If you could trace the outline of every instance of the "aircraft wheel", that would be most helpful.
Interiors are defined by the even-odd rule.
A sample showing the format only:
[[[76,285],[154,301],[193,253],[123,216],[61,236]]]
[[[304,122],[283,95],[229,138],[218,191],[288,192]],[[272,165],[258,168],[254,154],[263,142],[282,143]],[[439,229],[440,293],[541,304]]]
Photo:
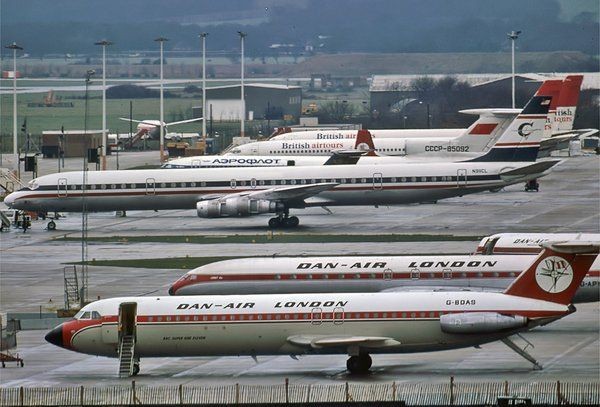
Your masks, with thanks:
[[[48,221],[47,228],[48,230],[52,231],[56,229],[56,223],[54,221],[50,221],[49,223]]]
[[[362,354],[358,356],[351,356],[347,361],[347,370],[352,374],[363,374],[367,373],[370,368],[372,364],[372,358],[367,354]]]
[[[298,217],[294,216],[286,218],[283,219],[283,226],[287,228],[294,228],[298,226],[299,225],[299,221]]]
[[[275,229],[280,227],[281,225],[279,218],[275,217],[269,219],[268,225],[271,229]]]

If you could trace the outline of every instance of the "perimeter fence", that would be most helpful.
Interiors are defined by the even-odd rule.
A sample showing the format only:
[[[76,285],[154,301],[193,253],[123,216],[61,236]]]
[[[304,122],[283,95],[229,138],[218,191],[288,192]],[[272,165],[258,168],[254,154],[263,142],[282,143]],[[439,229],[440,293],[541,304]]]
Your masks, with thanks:
[[[600,382],[535,382],[529,383],[499,382],[462,383],[451,380],[447,383],[377,383],[371,384],[359,383],[325,384],[292,384],[286,379],[285,383],[270,385],[254,385],[238,384],[215,386],[196,386],[190,385],[168,386],[141,386],[132,381],[130,385],[87,387],[28,387],[0,388],[0,406],[144,406],[177,405],[216,406],[255,405],[274,406],[311,405],[315,406],[370,405],[376,401],[378,405],[399,406],[488,406],[501,405],[508,402],[507,398],[519,398],[521,403],[512,405],[562,406],[573,405],[600,405]]]

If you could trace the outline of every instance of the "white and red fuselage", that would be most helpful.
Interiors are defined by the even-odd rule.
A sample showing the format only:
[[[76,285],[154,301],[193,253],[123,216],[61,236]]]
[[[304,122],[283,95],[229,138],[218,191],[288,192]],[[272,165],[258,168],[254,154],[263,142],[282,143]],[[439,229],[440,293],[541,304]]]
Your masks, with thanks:
[[[355,292],[375,292],[389,290],[409,290],[418,288],[435,289],[454,289],[458,287],[485,290],[504,290],[521,272],[532,264],[537,256],[533,255],[453,256],[348,256],[300,257],[273,257],[226,260],[207,264],[189,271],[170,286],[169,295],[255,294],[280,293]],[[581,283],[573,299],[573,303],[600,301],[600,261],[597,260]]]
[[[368,350],[373,353],[421,352],[466,347],[499,339],[567,315],[573,310],[566,305],[498,293],[458,291],[454,292],[350,293],[223,296],[132,297],[100,300],[85,306],[74,320],[64,323],[47,334],[46,339],[53,344],[79,352],[118,358],[120,303],[136,304],[135,322],[136,353],[139,357],[279,354],[292,355],[310,353],[348,353],[344,345],[315,347],[310,345],[311,341],[320,338],[369,336],[386,338],[387,344]],[[447,333],[453,329],[440,321],[445,314],[461,316],[465,313],[510,316],[510,323],[491,324],[481,332],[466,334]]]

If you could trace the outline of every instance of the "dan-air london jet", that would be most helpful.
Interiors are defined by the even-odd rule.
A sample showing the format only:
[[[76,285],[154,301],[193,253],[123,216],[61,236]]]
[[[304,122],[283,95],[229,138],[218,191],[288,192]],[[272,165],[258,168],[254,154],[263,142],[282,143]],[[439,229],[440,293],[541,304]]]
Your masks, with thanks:
[[[89,211],[183,209],[196,209],[199,217],[206,218],[255,215],[274,212],[277,216],[268,220],[271,228],[283,226],[294,227],[300,222],[296,216],[289,217],[289,209],[313,206],[384,205],[426,202],[489,190],[495,190],[513,184],[544,176],[559,160],[535,162],[543,128],[551,97],[537,96],[532,99],[490,150],[486,154],[459,163],[418,163],[383,165],[341,165],[298,167],[258,168],[174,169],[115,171],[71,172],[47,175],[31,180],[27,187],[8,195],[4,201],[10,208],[42,212],[81,212],[84,206]]]
[[[434,351],[476,346],[497,340],[501,340],[537,367],[542,368],[533,357],[510,340],[510,336],[559,319],[576,311],[571,303],[573,296],[597,255],[599,246],[584,242],[544,243],[545,249],[510,285],[504,292],[457,291],[427,291],[380,293],[267,294],[263,295],[135,297],[115,298],[96,301],[83,307],[73,320],[60,325],[46,335],[46,340],[55,345],[81,353],[119,358],[124,375],[138,374],[140,357],[167,357],[235,355],[289,355],[293,357],[304,354],[348,354],[347,369],[353,373],[364,373],[371,367],[371,353],[401,353]]]
[[[241,258],[215,262],[190,270],[169,288],[169,295],[265,294],[272,293],[365,292],[412,290],[422,288],[439,290],[458,287],[496,291],[506,289],[519,273],[533,263],[537,255],[520,255],[462,256],[458,255],[398,256],[345,256]],[[594,264],[573,298],[574,303],[600,301],[600,262]],[[600,239],[595,240],[600,246]]]

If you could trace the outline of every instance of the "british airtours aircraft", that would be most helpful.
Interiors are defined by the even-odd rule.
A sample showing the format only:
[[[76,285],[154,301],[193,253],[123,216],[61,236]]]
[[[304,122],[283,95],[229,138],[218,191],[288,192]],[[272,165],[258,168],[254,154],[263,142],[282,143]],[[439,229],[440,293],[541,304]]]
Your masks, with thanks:
[[[419,288],[435,289],[463,287],[472,289],[495,290],[505,289],[523,269],[527,268],[535,260],[536,255],[510,255],[472,256],[450,255],[405,256],[342,256],[242,258],[213,262],[191,270],[171,285],[169,295],[265,294],[273,293],[360,292],[397,291]],[[600,301],[600,265],[594,264],[573,298],[574,303]]]
[[[199,217],[205,218],[249,216],[274,212],[277,216],[269,220],[269,227],[298,226],[298,217],[289,217],[289,210],[314,206],[387,205],[426,202],[500,188],[544,176],[559,160],[535,162],[543,128],[551,97],[540,96],[533,98],[488,152],[467,162],[449,163],[420,163],[381,165],[340,165],[301,167],[256,168],[174,169],[115,171],[69,172],[47,175],[32,180],[26,187],[7,196],[4,201],[10,208],[42,212],[81,212],[84,207],[91,212],[126,210],[195,209]]]
[[[521,111],[520,109],[469,109],[461,112],[480,115],[479,119],[467,129],[428,129],[423,137],[415,137],[416,133],[412,130],[370,130],[376,152],[383,155],[421,158],[455,156],[454,160],[460,159],[461,153],[474,153],[486,151],[507,126]],[[232,148],[227,154],[234,155],[320,155],[329,154],[333,149],[351,149],[358,134],[355,130],[332,130],[322,131],[292,132],[278,135],[267,141],[249,143]],[[541,148],[545,150],[557,148],[560,141],[569,140],[578,137],[581,133],[567,132],[572,128],[575,109],[577,104],[581,82],[583,76],[569,76],[564,80],[555,79],[545,81],[537,91],[535,96],[544,95],[554,96],[550,107]],[[402,132],[411,132],[412,136],[404,137]],[[560,117],[555,114],[560,111]],[[437,132],[437,136],[431,136]]]
[[[348,354],[347,369],[353,373],[365,373],[371,366],[370,354],[424,352],[469,347],[500,340],[539,368],[539,363],[524,349],[517,346],[509,337],[574,313],[572,298],[597,255],[599,246],[584,242],[545,243],[545,250],[510,285],[504,292],[487,292],[463,290],[378,293],[269,294],[264,295],[135,297],[114,298],[95,301],[82,308],[72,321],[65,322],[52,330],[45,337],[48,342],[73,351],[94,355],[120,358],[120,375],[138,374],[140,358],[163,357],[246,355],[254,357],[263,355]]]

